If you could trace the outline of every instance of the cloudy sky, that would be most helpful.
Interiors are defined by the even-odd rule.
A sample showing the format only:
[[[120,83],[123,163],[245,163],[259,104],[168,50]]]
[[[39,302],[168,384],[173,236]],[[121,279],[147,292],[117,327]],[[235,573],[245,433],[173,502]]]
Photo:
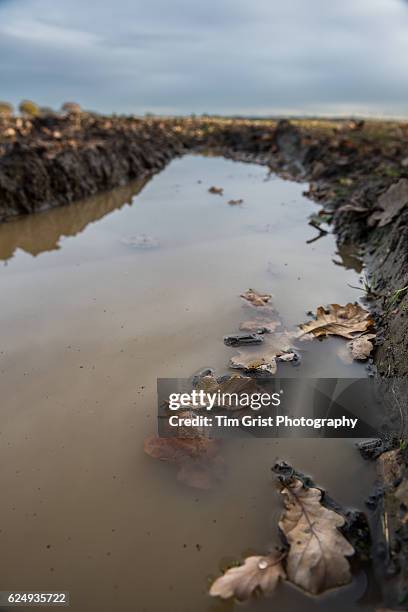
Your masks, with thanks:
[[[408,115],[408,2],[404,0],[48,0],[0,0],[0,98],[16,104],[23,98],[31,98],[41,104],[58,108],[63,100],[78,101],[86,108],[106,112],[207,113],[264,115],[280,113]]]

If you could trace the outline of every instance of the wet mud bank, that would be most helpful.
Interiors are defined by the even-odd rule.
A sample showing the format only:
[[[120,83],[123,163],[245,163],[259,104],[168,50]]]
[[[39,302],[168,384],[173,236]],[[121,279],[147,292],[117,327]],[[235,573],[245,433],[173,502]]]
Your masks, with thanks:
[[[149,176],[163,169],[167,162],[183,152],[182,143],[170,132],[165,133],[158,123],[131,119],[111,119],[92,116],[74,116],[61,118],[47,117],[24,120],[20,118],[9,120],[0,120],[0,222],[22,215],[41,211],[71,203]]]

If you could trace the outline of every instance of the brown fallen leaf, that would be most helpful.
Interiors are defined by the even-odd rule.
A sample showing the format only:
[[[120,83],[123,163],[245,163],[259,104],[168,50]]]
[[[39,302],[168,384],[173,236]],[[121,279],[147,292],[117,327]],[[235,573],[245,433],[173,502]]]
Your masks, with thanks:
[[[390,223],[403,209],[408,203],[408,179],[403,178],[392,185],[379,197],[378,202],[379,211],[378,209],[368,218],[368,226],[375,226],[378,222],[378,227],[382,227]]]
[[[223,195],[223,188],[218,187],[214,186],[212,186],[208,189],[208,191],[213,194]]]
[[[330,304],[327,309],[322,306],[318,307],[316,312],[316,316],[314,320],[298,325],[302,331],[301,337],[309,333],[317,337],[335,335],[350,339],[354,339],[358,333],[360,335],[374,325],[374,321],[371,317],[369,312],[356,303],[349,303],[344,306],[336,304]]]
[[[321,503],[322,492],[316,488],[305,488],[299,479],[294,478],[291,482],[282,488],[281,493],[284,498],[285,508],[280,521],[279,526],[286,538],[290,547],[286,561],[286,571],[289,580],[311,594],[318,594],[332,588],[347,584],[351,581],[351,575],[349,561],[345,558],[354,554],[354,549],[337,528],[344,526],[345,519],[335,512],[324,507]]]
[[[248,371],[258,371],[259,373],[266,372],[264,373],[275,374],[277,371],[277,362],[275,354],[266,354],[262,356],[250,355],[240,352],[239,354],[231,358],[230,363],[230,367],[238,369],[242,369]]]
[[[265,594],[271,593],[276,587],[279,581],[285,579],[286,575],[282,565],[282,561],[285,556],[280,551],[276,551],[269,556],[253,556],[246,558],[243,564],[238,567],[234,567],[226,571],[224,575],[215,580],[210,589],[210,595],[217,596],[226,599],[234,597],[240,600],[248,599],[256,590],[260,590]]]
[[[355,339],[346,344],[347,345],[351,353],[352,358],[355,360],[365,360],[368,358],[374,347],[371,340],[377,336],[374,334],[366,334]]]
[[[261,294],[251,289],[250,289],[239,296],[251,303],[251,305],[258,307],[266,306],[272,296],[269,294]]]
[[[277,360],[285,355],[284,360],[291,360],[295,359],[296,355],[291,349],[293,336],[286,331],[281,333],[272,335],[267,337],[260,349],[252,350],[250,348],[241,351],[230,360],[230,367],[250,371],[265,372],[271,374],[275,374],[277,370]]]

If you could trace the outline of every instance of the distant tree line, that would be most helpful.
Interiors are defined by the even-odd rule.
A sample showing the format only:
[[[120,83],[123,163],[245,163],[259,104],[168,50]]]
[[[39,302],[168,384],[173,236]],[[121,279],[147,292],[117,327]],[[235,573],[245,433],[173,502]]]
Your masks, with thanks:
[[[49,107],[42,107],[30,100],[24,100],[18,105],[18,110],[21,115],[27,117],[34,117],[61,114],[80,114],[82,111],[81,107],[78,103],[72,102],[65,102],[61,107],[60,111],[55,111]],[[0,101],[0,117],[12,117],[15,113],[13,105],[5,101]]]

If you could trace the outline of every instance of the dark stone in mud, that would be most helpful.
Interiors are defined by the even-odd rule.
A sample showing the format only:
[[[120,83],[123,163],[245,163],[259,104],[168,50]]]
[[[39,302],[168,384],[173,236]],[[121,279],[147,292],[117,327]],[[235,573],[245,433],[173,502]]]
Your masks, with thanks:
[[[228,346],[234,346],[257,345],[262,344],[264,340],[263,336],[258,333],[240,333],[242,334],[237,334],[226,336],[224,338],[224,344]]]
[[[395,437],[391,437],[393,438],[383,439],[379,438],[361,442],[357,443],[357,447],[362,457],[367,460],[374,460],[380,457],[383,453],[398,447],[400,441]]]

